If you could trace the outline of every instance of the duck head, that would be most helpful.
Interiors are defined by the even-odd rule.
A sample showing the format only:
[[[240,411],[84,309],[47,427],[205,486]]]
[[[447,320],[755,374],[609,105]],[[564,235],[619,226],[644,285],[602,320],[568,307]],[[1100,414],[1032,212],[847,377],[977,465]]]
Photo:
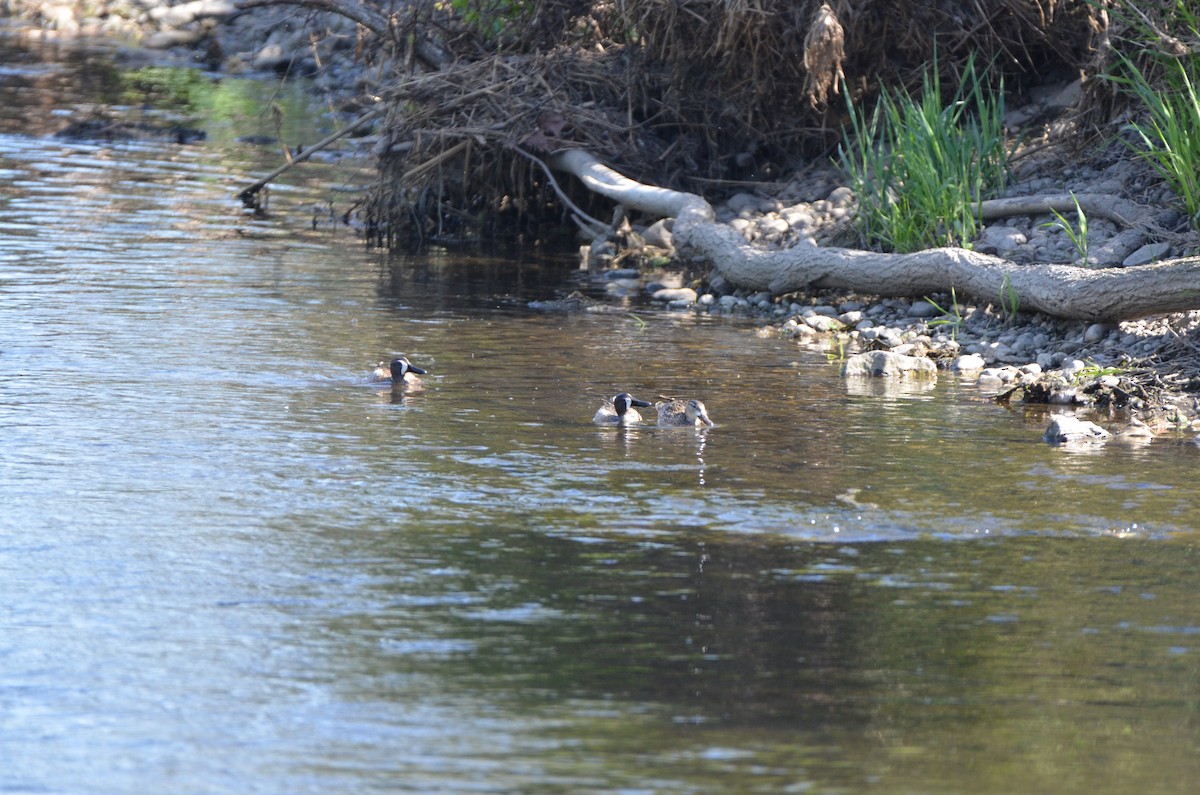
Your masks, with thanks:
[[[632,407],[648,407],[652,405],[650,402],[637,399],[628,393],[620,393],[613,398],[613,406],[615,411],[618,416],[622,416]]]
[[[425,375],[427,371],[411,364],[406,357],[401,356],[393,359],[390,363],[390,369],[393,381],[399,383],[403,381],[406,374],[411,373],[419,375]]]
[[[710,419],[705,406],[702,401],[694,399],[689,399],[684,407],[685,415],[690,422],[694,424],[701,423],[709,427],[714,425],[713,421]]]

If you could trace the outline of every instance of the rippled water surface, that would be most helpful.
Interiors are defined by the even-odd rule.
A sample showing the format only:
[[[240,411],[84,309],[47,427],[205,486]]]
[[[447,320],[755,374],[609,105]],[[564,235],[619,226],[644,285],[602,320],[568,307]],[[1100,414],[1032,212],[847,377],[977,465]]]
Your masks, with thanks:
[[[534,313],[525,304],[570,290],[572,259],[527,252],[505,260],[441,252],[393,258],[364,249],[349,229],[329,222],[329,197],[370,177],[350,161],[305,165],[274,188],[270,218],[246,217],[233,196],[277,160],[232,140],[262,123],[255,115],[208,116],[215,132],[205,144],[70,142],[55,138],[44,106],[25,108],[33,134],[8,124],[0,138],[0,763],[0,792],[1010,793],[1188,792],[1200,775],[1196,447],[1179,440],[1081,453],[1050,448],[1038,440],[1044,417],[1010,411],[945,378],[934,390],[889,395],[846,386],[824,355],[756,334],[750,325],[633,307],[633,313]],[[703,397],[717,425],[708,431],[597,428],[588,421],[603,397],[618,391]],[[373,363],[401,351],[430,371],[423,390],[394,393],[366,382]],[[69,67],[33,60],[4,74],[9,86]]]

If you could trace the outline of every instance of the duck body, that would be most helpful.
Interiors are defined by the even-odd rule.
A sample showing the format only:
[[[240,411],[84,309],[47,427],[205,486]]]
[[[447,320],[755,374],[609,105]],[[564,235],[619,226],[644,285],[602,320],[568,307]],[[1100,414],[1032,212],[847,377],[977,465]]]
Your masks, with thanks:
[[[669,399],[655,404],[658,425],[672,427],[691,427],[702,426],[712,427],[713,423],[708,414],[704,403],[695,399]]]
[[[390,363],[380,362],[372,373],[372,381],[380,383],[391,383],[393,387],[406,386],[414,387],[423,384],[418,375],[425,375],[427,371],[411,364],[406,357],[401,356],[393,359]]]
[[[593,422],[601,424],[628,425],[642,421],[642,417],[635,407],[648,407],[652,405],[650,402],[637,399],[628,393],[619,393],[601,407],[593,417]]]

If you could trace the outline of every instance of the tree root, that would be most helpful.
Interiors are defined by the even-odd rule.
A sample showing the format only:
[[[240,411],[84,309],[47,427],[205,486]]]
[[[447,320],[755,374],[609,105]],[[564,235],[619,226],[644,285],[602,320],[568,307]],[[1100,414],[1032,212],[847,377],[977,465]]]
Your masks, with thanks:
[[[712,207],[699,195],[642,184],[608,167],[583,149],[557,151],[549,160],[552,166],[577,176],[590,190],[650,215],[676,218],[672,234],[679,253],[709,264],[721,275],[738,286],[780,294],[807,289],[836,288],[885,296],[918,296],[950,290],[1000,304],[1010,311],[1037,311],[1057,318],[1096,321],[1115,321],[1200,308],[1200,257],[1187,257],[1138,267],[1097,269],[1055,264],[1021,265],[1005,259],[960,248],[939,248],[908,254],[890,254],[843,248],[821,248],[807,241],[785,250],[754,249],[735,229],[716,222]],[[1012,199],[983,203],[984,218],[1004,214],[1073,210],[1075,198],[1086,211],[1124,221],[1145,222],[1150,211],[1116,198],[1086,195]]]

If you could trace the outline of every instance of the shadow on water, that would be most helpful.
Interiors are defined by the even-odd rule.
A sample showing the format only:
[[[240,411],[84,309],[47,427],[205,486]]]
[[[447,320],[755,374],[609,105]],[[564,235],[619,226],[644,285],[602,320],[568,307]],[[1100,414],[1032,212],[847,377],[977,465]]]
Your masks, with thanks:
[[[1059,450],[1039,442],[1044,416],[1001,408],[975,387],[944,378],[928,391],[847,385],[824,354],[755,333],[750,323],[664,312],[637,301],[619,313],[542,313],[526,307],[572,288],[573,259],[548,255],[476,258],[441,250],[394,258],[364,249],[347,228],[311,222],[330,185],[362,177],[350,164],[313,164],[276,186],[273,220],[244,217],[234,195],[267,158],[229,142],[257,120],[233,113],[227,138],[198,146],[57,141],[37,134],[0,134],[0,491],[0,759],[0,791],[356,792],[1047,792],[1076,793],[1183,792],[1196,778],[1196,619],[1194,446],[1166,438],[1140,449]],[[589,418],[616,391],[703,398],[717,425],[709,430],[595,427]],[[374,364],[402,352],[428,371],[422,389],[394,391],[367,381]]]

